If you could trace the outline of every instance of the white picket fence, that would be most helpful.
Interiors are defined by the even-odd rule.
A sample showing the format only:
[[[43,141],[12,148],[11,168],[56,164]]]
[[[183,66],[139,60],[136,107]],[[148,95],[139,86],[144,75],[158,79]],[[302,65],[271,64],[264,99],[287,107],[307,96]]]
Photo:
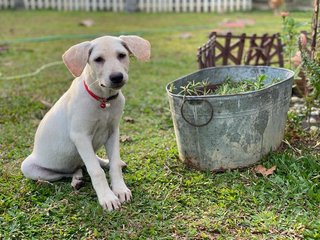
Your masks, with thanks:
[[[252,0],[139,0],[139,11],[148,12],[220,12],[250,10],[252,9]],[[25,9],[54,9],[68,11],[76,11],[80,10],[91,11],[112,11],[116,12],[120,11],[124,11],[125,4],[125,0],[24,0]],[[0,0],[0,9],[14,7],[14,0]]]
[[[13,8],[15,5],[14,0],[0,0],[0,9],[2,9]]]
[[[252,10],[252,0],[139,0],[139,7],[140,11],[151,12],[219,12],[247,10]]]
[[[123,11],[124,7],[124,0],[24,0],[25,7],[28,9],[54,9],[68,11],[76,11],[80,10],[91,11],[117,11]]]

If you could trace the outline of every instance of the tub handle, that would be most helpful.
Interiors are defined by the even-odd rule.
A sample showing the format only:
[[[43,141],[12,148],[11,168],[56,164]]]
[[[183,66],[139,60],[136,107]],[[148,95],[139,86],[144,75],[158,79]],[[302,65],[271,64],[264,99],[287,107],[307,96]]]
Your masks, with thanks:
[[[186,102],[188,101],[192,102],[193,101],[197,101],[197,99],[194,99],[190,100],[184,99],[184,100],[181,106],[181,115],[184,120],[189,124],[192,126],[197,127],[201,127],[205,126],[209,124],[213,118],[213,113],[214,113],[212,104],[208,101],[207,100],[199,99],[198,101],[204,102],[210,106],[211,110],[210,117],[208,121],[202,124],[198,124],[191,122],[185,117],[184,112],[184,107]]]

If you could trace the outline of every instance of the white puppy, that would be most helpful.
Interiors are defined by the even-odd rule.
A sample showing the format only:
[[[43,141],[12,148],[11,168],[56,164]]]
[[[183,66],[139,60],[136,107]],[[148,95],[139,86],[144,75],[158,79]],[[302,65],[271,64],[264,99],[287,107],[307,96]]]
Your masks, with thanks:
[[[40,123],[35,136],[34,148],[32,154],[23,161],[21,168],[25,177],[35,180],[55,181],[65,177],[73,177],[72,184],[75,188],[81,183],[82,173],[81,167],[85,165],[97,194],[99,202],[103,208],[109,210],[118,209],[122,202],[129,201],[132,196],[123,179],[122,170],[123,163],[120,158],[119,143],[119,122],[122,114],[125,101],[120,89],[128,80],[129,53],[133,55],[139,60],[144,61],[150,59],[150,43],[146,40],[137,36],[122,36],[118,37],[104,36],[91,41],[87,41],[73,46],[62,55],[64,62],[72,74],[76,77],[68,90],[56,103],[45,116]],[[101,159],[94,153],[102,146],[106,147],[108,158],[110,160],[109,169],[112,191],[108,184],[105,173],[101,167],[108,164],[108,160]]]

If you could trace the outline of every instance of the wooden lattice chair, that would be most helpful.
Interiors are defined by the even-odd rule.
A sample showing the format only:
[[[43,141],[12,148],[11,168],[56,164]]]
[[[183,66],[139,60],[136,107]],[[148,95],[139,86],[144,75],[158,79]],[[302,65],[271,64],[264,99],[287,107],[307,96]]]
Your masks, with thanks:
[[[246,34],[234,35],[230,32],[226,34],[219,34],[213,31],[209,36],[208,42],[198,49],[197,58],[199,69],[221,65],[254,65],[256,66],[261,65],[268,66],[273,65],[283,67],[284,63],[283,56],[283,46],[279,34],[275,34],[271,35],[265,34],[258,36],[255,34],[251,36],[247,36]]]

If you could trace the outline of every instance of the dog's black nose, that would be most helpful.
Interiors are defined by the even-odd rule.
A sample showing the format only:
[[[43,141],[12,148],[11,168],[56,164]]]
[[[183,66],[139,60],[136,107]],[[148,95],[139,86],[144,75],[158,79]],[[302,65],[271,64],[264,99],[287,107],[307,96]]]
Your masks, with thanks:
[[[122,82],[124,77],[122,73],[120,72],[114,72],[116,73],[112,73],[109,78],[111,79],[109,80],[113,83],[118,84],[116,83],[120,83]]]

